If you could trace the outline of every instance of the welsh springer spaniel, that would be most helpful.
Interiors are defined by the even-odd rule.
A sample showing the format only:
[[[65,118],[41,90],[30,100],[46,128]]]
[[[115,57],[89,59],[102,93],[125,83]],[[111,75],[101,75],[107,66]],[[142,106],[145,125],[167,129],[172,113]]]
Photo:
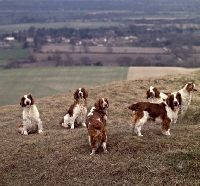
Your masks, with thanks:
[[[133,128],[135,133],[139,136],[143,136],[141,133],[141,129],[144,124],[148,122],[148,120],[155,122],[162,122],[162,133],[165,135],[170,135],[170,126],[173,121],[175,124],[178,117],[179,105],[181,105],[181,101],[182,102],[180,93],[176,93],[178,94],[169,94],[165,102],[159,103],[139,102],[135,104],[130,105],[128,108],[133,111],[132,112],[131,117],[132,124],[132,128]]]
[[[86,100],[88,96],[88,93],[84,87],[80,88],[78,88],[74,93],[74,98],[75,100],[73,104],[71,105],[63,119],[62,119],[60,123],[63,127],[68,128],[74,129],[75,125],[77,126],[81,125],[86,126],[85,123],[86,115],[87,113]]]
[[[107,139],[107,132],[106,128],[107,116],[107,110],[109,106],[108,100],[105,98],[98,98],[88,114],[86,120],[86,124],[88,131],[89,139],[89,143],[91,147],[92,151],[90,155],[94,155],[100,143],[103,148],[105,153],[107,153],[106,145]]]
[[[21,97],[20,105],[22,106],[23,110],[22,114],[23,120],[23,124],[20,124],[18,128],[22,135],[28,135],[30,133],[36,133],[34,132],[42,133],[43,131],[43,129],[42,122],[40,118],[39,112],[34,102],[34,98],[33,98],[32,94],[28,94]]]
[[[196,86],[193,82],[189,82],[187,83],[177,92],[180,93],[182,98],[182,102],[179,113],[180,114],[183,116],[186,112],[191,102],[193,92],[196,91],[197,91]]]
[[[167,95],[170,93],[164,93],[159,91],[156,87],[150,86],[149,91],[148,89],[146,93],[148,101],[151,103],[161,103],[167,99]]]

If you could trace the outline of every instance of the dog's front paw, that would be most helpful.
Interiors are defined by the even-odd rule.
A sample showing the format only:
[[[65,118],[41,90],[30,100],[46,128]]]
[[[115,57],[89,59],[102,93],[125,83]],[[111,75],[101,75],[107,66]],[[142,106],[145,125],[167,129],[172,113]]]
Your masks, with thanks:
[[[27,133],[29,132],[25,131],[24,130],[23,135],[27,136],[29,134]]]
[[[95,155],[95,150],[91,150],[93,151],[89,154],[92,155],[90,156]]]
[[[40,134],[44,132],[41,130],[38,131],[39,135]]]
[[[69,129],[71,128],[69,124],[62,123],[62,125],[61,123],[62,127]]]
[[[167,136],[171,135],[169,131],[170,130],[166,131],[162,131],[162,134]]]

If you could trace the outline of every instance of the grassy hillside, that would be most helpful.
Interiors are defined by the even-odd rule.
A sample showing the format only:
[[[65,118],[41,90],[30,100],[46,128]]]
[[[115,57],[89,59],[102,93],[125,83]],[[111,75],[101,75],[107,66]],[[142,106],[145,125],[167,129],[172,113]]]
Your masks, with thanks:
[[[0,87],[4,87],[0,89],[0,106],[10,104],[18,104],[21,96],[30,92],[38,98],[53,95],[59,93],[63,93],[67,92],[72,91],[76,88],[81,86],[90,87],[96,86],[108,83],[115,81],[125,80],[127,76],[128,67],[88,67],[78,66],[76,67],[59,67],[57,68],[53,67],[46,68],[48,67],[18,69],[0,70]]]
[[[200,185],[200,116],[200,93],[196,92],[193,97],[191,104],[186,114],[183,118],[179,118],[177,123],[171,126],[171,136],[163,136],[161,133],[161,126],[157,125],[146,124],[143,129],[143,137],[138,137],[134,135],[130,129],[129,122],[130,112],[126,107],[135,102],[145,100],[146,92],[150,85],[154,85],[162,91],[175,91],[180,89],[182,85],[189,81],[195,82],[198,89],[200,81],[200,73],[198,71],[189,75],[178,75],[155,78],[150,78],[146,80],[125,80],[87,88],[89,93],[88,104],[88,110],[92,107],[97,97],[107,97],[109,101],[110,105],[108,112],[108,121],[107,125],[108,133],[108,141],[107,145],[109,153],[105,155],[100,147],[96,155],[91,157],[89,154],[90,150],[88,143],[88,137],[86,128],[77,128],[73,130],[62,129],[58,124],[67,109],[72,103],[73,92],[65,93],[43,98],[36,98],[36,104],[40,112],[43,122],[45,131],[43,135],[34,134],[27,136],[21,136],[17,131],[17,125],[22,122],[21,114],[22,110],[19,104],[10,106],[4,106],[0,107],[0,137],[1,141],[0,152],[0,175],[1,185],[80,185],[134,185],[145,186],[149,185],[184,186]]]

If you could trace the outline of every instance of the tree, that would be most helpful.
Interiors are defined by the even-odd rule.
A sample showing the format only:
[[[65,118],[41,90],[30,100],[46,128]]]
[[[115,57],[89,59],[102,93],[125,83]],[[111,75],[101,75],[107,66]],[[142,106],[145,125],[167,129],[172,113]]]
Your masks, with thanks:
[[[90,66],[91,64],[91,60],[86,56],[82,57],[81,57],[80,61],[80,65]]]
[[[36,34],[36,27],[35,26],[31,26],[28,30],[28,36],[30,37],[34,37]]]
[[[136,58],[135,61],[136,65],[139,66],[144,66],[145,62],[145,58],[140,56]]]
[[[37,62],[37,59],[35,54],[33,50],[33,48],[29,48],[29,58],[31,61],[32,62]]]
[[[9,59],[9,61],[5,66],[4,68],[7,69],[16,68],[20,68],[20,62],[16,59],[13,58]]]
[[[54,59],[56,64],[54,65],[58,66],[62,66],[63,64],[62,63],[62,59],[61,54],[59,50],[56,50],[53,56],[53,60]]]
[[[67,58],[65,62],[65,65],[68,66],[75,64],[74,63],[74,61],[70,54],[66,54],[66,58]]]
[[[83,45],[83,49],[85,53],[89,53],[90,51],[90,50],[86,42],[82,42],[84,43],[81,45]]]
[[[75,45],[71,44],[70,43],[69,48],[74,54],[75,50]]]
[[[119,57],[117,60],[118,64],[121,66],[131,66],[132,59],[130,58],[132,57],[126,56],[121,56],[123,57]]]
[[[99,61],[93,64],[96,66],[102,66],[104,65],[100,62],[102,61]]]
[[[69,48],[73,53],[75,50],[75,46],[76,42],[75,38],[71,38],[70,40],[70,44]]]
[[[29,45],[27,41],[25,41],[23,45],[23,49],[25,49],[29,47]]]

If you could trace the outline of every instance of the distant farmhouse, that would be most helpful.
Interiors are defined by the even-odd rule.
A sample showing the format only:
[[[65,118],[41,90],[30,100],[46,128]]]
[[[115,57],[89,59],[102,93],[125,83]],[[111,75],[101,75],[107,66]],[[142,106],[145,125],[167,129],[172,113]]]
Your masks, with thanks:
[[[3,39],[6,41],[14,41],[16,39],[13,37],[7,37]]]
[[[31,43],[35,42],[34,41],[34,38],[32,37],[27,37],[26,42]]]

